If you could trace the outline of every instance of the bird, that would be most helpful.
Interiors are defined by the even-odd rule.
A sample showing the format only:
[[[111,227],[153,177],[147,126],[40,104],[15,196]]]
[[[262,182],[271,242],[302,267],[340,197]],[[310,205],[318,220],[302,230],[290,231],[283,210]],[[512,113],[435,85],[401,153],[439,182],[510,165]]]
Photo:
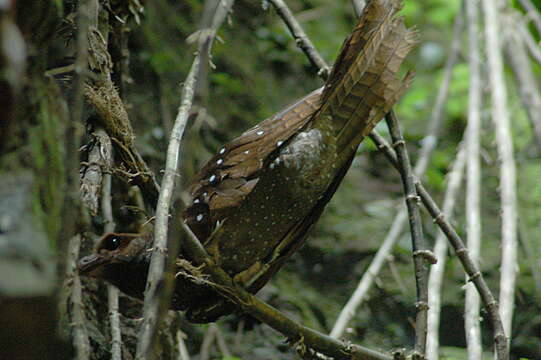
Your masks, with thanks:
[[[344,42],[337,59],[323,87],[312,92],[239,136],[219,149],[194,178],[190,187],[190,201],[183,214],[183,219],[200,241],[211,258],[229,274],[235,282],[252,293],[259,291],[281,267],[288,258],[302,246],[309,232],[334,194],[353,161],[359,144],[400,98],[412,82],[414,72],[407,72],[403,78],[398,76],[399,68],[416,41],[416,32],[405,27],[403,18],[396,15],[401,7],[402,0],[370,0],[356,26]],[[130,286],[118,280],[118,275],[106,275],[98,269],[108,262],[97,258],[108,259],[109,267],[130,257],[137,264],[143,259],[148,262],[148,254],[141,253],[152,246],[152,238],[128,234],[106,234],[99,242],[94,254],[80,260],[80,271],[113,283],[126,293],[130,292],[140,298],[145,286],[134,280]],[[185,276],[178,276],[171,308],[187,310],[187,319],[197,323],[210,322],[235,310],[234,306],[208,286],[197,284]],[[139,255],[132,254],[134,247],[139,247]],[[114,251],[110,247],[112,242],[116,244]]]

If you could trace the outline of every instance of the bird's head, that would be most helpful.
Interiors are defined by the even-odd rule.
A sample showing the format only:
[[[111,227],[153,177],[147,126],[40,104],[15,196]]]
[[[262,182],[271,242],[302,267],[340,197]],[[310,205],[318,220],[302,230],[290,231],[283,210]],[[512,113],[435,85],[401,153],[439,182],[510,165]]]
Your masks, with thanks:
[[[139,234],[121,233],[107,233],[98,242],[93,253],[80,259],[78,263],[78,270],[81,275],[95,278],[102,279],[114,285],[127,294],[133,296],[140,297],[144,290],[144,286],[148,269],[151,241],[148,237]]]

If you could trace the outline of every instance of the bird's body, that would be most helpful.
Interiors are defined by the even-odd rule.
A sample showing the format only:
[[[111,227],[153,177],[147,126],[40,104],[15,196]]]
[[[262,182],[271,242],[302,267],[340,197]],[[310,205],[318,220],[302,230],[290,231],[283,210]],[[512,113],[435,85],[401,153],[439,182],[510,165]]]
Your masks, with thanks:
[[[412,45],[412,33],[405,28],[402,19],[394,17],[401,1],[393,0],[371,0],[357,26],[345,42],[328,80],[323,88],[315,91],[225,145],[205,166],[197,176],[191,188],[192,202],[185,211],[185,221],[198,237],[213,260],[240,284],[255,294],[281,266],[286,259],[302,245],[311,226],[316,222],[347,171],[361,141],[399,98],[409,84],[410,76],[401,81],[395,74]],[[208,322],[232,310],[226,301],[211,290],[198,294],[189,294],[177,285],[175,294],[188,300],[189,317],[195,322]]]

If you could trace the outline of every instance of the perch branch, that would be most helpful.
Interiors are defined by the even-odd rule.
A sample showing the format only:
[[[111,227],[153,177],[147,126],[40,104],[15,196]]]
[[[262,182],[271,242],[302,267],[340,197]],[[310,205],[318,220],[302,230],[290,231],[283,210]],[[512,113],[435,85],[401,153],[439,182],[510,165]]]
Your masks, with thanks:
[[[182,224],[186,235],[183,245],[187,253],[197,266],[204,265],[205,272],[209,274],[216,285],[216,290],[239,306],[245,312],[270,326],[287,337],[291,343],[301,342],[308,347],[327,356],[331,356],[337,359],[367,359],[391,360],[393,357],[357,345],[347,344],[299,324],[272,307],[246,291],[245,289],[235,284],[226,272],[214,263],[196,237],[186,224]]]

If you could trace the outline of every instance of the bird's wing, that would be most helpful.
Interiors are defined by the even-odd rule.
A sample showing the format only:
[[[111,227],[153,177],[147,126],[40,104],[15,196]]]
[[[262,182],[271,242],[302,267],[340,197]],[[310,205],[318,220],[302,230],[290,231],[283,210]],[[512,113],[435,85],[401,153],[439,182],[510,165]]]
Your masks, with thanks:
[[[311,116],[319,107],[319,101],[322,89],[318,89],[247,131],[234,140],[227,144],[214,155],[196,176],[190,191],[193,202],[188,206],[184,214],[187,223],[202,241],[208,237],[216,222],[224,219],[241,204],[245,198],[253,189],[257,183],[260,171],[272,160],[271,154],[286,144],[289,139],[301,128],[305,126]]]

